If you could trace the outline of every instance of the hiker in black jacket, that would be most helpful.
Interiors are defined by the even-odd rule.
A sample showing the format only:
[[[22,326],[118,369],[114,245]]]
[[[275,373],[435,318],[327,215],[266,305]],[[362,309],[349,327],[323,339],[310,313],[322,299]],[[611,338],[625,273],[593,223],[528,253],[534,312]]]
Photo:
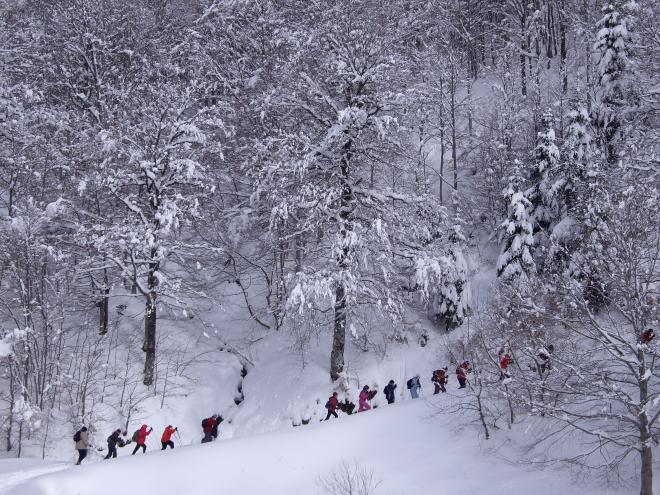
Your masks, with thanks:
[[[386,397],[388,404],[391,404],[395,402],[395,390],[397,386],[394,381],[395,380],[390,380],[387,385],[384,389],[383,391]]]
[[[103,459],[116,458],[117,456],[117,445],[123,446],[123,441],[121,438],[121,430],[117,429],[107,438],[108,454]]]

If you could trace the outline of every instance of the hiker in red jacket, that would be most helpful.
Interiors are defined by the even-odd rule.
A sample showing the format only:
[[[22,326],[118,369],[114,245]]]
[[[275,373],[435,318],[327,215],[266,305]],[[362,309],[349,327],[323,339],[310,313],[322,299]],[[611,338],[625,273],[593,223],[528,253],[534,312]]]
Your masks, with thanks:
[[[339,402],[337,396],[337,392],[334,392],[332,396],[328,400],[325,406],[328,411],[327,415],[325,419],[326,421],[332,416],[338,418],[336,411]]]
[[[500,364],[501,370],[500,379],[503,380],[506,378],[510,378],[510,375],[509,375],[507,370],[510,363],[510,353],[507,351],[506,353],[500,354]]]
[[[207,418],[202,421],[202,426],[204,434],[204,438],[202,439],[202,443],[212,442],[215,438],[213,434],[215,429],[217,433],[218,415],[214,415],[208,418]]]
[[[435,370],[432,376],[432,382],[434,385],[434,395],[438,394],[441,390],[444,394],[446,391],[445,385],[447,384],[447,379],[446,375],[447,367],[437,370]]]
[[[161,440],[162,450],[166,450],[168,446],[173,449],[174,447],[174,442],[170,439],[174,432],[178,431],[178,427],[172,427],[172,425],[167,425],[162,435]]]
[[[135,432],[133,436],[136,443],[136,445],[132,454],[135,455],[138,450],[142,447],[143,453],[146,453],[146,438],[153,430],[152,428],[148,428],[147,424],[143,424],[140,429]]]
[[[653,329],[650,328],[642,332],[640,340],[642,344],[649,344],[655,336],[654,333]]]
[[[510,356],[509,352],[506,352],[501,358],[500,363],[502,370],[506,371],[508,367],[510,360]]]

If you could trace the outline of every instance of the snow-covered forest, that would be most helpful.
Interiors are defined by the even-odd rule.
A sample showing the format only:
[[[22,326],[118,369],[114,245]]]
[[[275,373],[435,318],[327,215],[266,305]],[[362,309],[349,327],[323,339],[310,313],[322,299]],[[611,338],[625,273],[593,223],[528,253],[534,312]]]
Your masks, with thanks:
[[[494,452],[506,445],[508,461],[533,481],[513,493],[537,492],[528,467],[564,470],[599,493],[659,493],[660,483],[660,343],[660,229],[659,104],[660,42],[658,1],[638,0],[0,0],[0,458],[74,459],[72,435],[84,424],[99,448],[116,428],[131,430],[143,423],[183,425],[178,443],[199,443],[201,418],[214,412],[223,416],[220,439],[272,432],[322,419],[329,394],[356,401],[361,387],[398,382],[397,402],[410,397],[405,382],[419,372],[425,405],[398,409],[376,411],[344,420],[368,424],[370,415],[399,423],[430,415],[447,419],[413,427],[421,437],[448,428]],[[344,464],[298,492],[332,494],[440,493],[431,485],[388,492],[388,474]],[[298,449],[314,448],[301,440],[333,429],[340,439],[339,423],[296,429]],[[447,365],[448,394],[431,395],[431,372]],[[458,389],[453,370],[468,361],[467,387]],[[437,453],[451,469],[452,451],[440,443]],[[428,445],[414,465],[434,462]],[[195,449],[179,452],[195,464]],[[515,481],[515,468],[501,471]]]

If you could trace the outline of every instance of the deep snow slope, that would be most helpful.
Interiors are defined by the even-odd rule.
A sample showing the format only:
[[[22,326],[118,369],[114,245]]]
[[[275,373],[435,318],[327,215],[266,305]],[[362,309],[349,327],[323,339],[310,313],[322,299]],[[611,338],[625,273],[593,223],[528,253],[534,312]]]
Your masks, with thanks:
[[[581,495],[615,493],[605,491],[600,487],[576,485],[565,472],[555,470],[529,471],[518,465],[510,465],[498,456],[485,451],[472,432],[454,433],[446,417],[433,413],[432,401],[447,399],[439,397],[380,407],[376,410],[322,423],[246,437],[218,441],[212,444],[189,446],[166,452],[154,451],[141,455],[91,463],[36,478],[9,491],[14,495],[115,495],[123,488],[133,493],[168,495],[266,494],[273,495],[295,493],[301,495],[326,493],[318,484],[319,476],[327,476],[344,461],[357,462],[383,483],[374,494],[391,495],[529,494],[540,495],[581,493]]]

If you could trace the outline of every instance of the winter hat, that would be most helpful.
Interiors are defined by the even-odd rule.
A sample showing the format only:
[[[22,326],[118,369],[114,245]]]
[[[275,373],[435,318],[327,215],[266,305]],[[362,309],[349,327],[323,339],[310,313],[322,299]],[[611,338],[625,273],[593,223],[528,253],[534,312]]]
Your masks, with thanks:
[[[395,384],[394,383],[394,380],[390,380],[389,383],[391,385]]]
[[[364,389],[365,391],[369,389],[369,387],[370,386],[366,385],[363,387],[363,391]]]
[[[81,431],[86,431],[88,430],[86,426],[82,426]]]

